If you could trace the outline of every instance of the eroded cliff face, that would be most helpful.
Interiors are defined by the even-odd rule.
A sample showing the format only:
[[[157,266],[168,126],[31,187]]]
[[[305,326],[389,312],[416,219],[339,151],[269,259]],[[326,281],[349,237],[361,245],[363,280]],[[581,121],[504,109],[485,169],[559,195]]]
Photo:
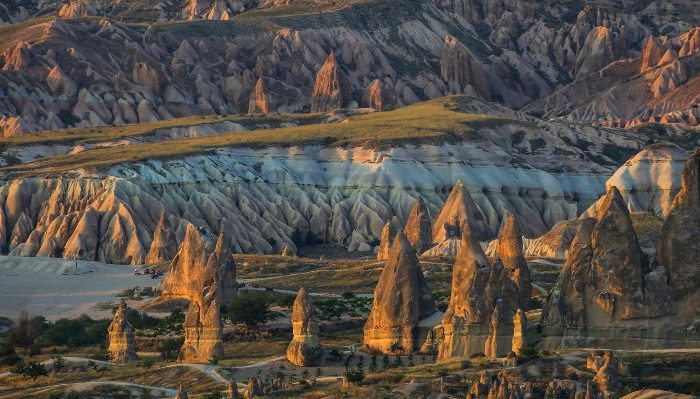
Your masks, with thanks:
[[[115,125],[169,119],[178,116],[246,112],[252,103],[263,103],[256,83],[265,78],[269,111],[286,112],[332,109],[345,106],[394,107],[456,93],[464,93],[519,108],[537,99],[547,98],[529,108],[554,116],[566,115],[575,119],[629,127],[652,119],[659,122],[697,124],[696,97],[689,97],[697,71],[698,28],[670,40],[659,40],[657,51],[647,51],[644,76],[622,84],[639,71],[650,30],[634,15],[597,8],[513,1],[505,3],[491,0],[441,1],[399,4],[392,8],[373,3],[328,8],[320,22],[312,15],[271,21],[260,15],[231,22],[236,28],[217,36],[207,29],[179,30],[180,24],[163,24],[142,29],[115,21],[144,18],[149,22],[177,19],[215,19],[224,21],[259,4],[245,0],[189,0],[181,5],[150,1],[127,5],[108,0],[74,0],[66,4],[50,0],[2,9],[11,21],[24,20],[40,13],[60,14],[67,19],[31,21],[17,28],[23,33],[0,43],[0,119],[0,133],[7,136],[68,127]],[[86,15],[104,16],[102,20],[81,21],[71,18]],[[576,97],[585,98],[598,95],[600,99],[579,104]],[[621,87],[599,96],[614,83]],[[642,90],[643,96],[628,96],[632,90]],[[261,6],[276,7],[276,1]]]
[[[396,146],[384,149],[311,146],[261,149],[229,148],[215,150],[208,154],[169,160],[117,165],[106,170],[91,171],[79,170],[61,177],[11,179],[0,188],[0,242],[14,255],[93,260],[124,264],[171,260],[173,246],[183,242],[187,225],[191,223],[214,237],[222,232],[232,251],[242,253],[280,253],[286,245],[294,254],[297,248],[292,236],[310,237],[346,246],[350,250],[372,250],[370,244],[379,238],[385,221],[395,218],[404,225],[417,198],[421,198],[429,214],[437,215],[433,230],[433,240],[461,209],[460,192],[469,191],[484,221],[479,225],[493,236],[508,211],[529,223],[521,224],[523,235],[530,237],[542,234],[560,220],[574,218],[604,192],[603,183],[612,171],[607,167],[586,161],[587,154],[577,148],[575,156],[562,155],[558,148],[566,145],[559,135],[589,142],[591,149],[615,142],[615,136],[607,136],[598,142],[588,141],[585,133],[547,123],[537,136],[529,132],[523,141],[508,152],[488,141]],[[480,135],[499,141],[518,132],[516,125],[480,129]],[[580,172],[568,173],[551,170],[552,158]],[[546,147],[532,153],[528,142],[540,139],[548,143]],[[451,188],[457,197],[449,200],[442,217],[440,211]],[[621,136],[620,145],[639,145]],[[161,214],[168,215],[162,227],[158,227]],[[459,189],[453,189],[458,178],[463,182]]]

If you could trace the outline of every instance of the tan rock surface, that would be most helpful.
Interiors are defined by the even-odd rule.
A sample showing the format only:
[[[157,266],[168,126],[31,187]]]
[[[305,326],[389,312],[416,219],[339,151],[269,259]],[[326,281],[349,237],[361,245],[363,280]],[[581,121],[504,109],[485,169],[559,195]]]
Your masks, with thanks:
[[[432,246],[432,225],[430,216],[427,208],[422,198],[418,197],[409,214],[404,230],[407,238],[409,242],[418,253],[422,253]]]
[[[349,89],[347,79],[336,59],[334,52],[332,50],[317,74],[311,98],[311,112],[319,112],[342,108],[346,105],[348,96]]]
[[[525,310],[530,309],[530,298],[532,289],[531,278],[528,266],[523,253],[523,246],[522,237],[518,222],[513,214],[509,214],[502,222],[497,241],[496,255],[503,265],[510,273],[511,279],[518,285],[520,306]]]
[[[266,114],[271,112],[271,106],[268,97],[266,93],[266,87],[264,79],[261,76],[257,81],[253,90],[250,96],[248,111],[249,114]]]
[[[148,253],[145,259],[145,264],[155,264],[167,261],[171,261],[175,256],[178,250],[174,235],[168,219],[164,213],[162,213],[155,228],[151,245]]]
[[[398,343],[405,353],[410,353],[420,348],[421,344],[417,326],[419,321],[433,314],[436,310],[435,305],[414,251],[404,234],[401,230],[395,238],[391,248],[391,252],[380,277],[374,292],[373,305],[364,328],[364,346],[389,354],[392,344]]]
[[[377,259],[384,261],[388,260],[391,253],[392,246],[397,233],[399,228],[395,224],[393,218],[385,223],[382,229],[380,237],[380,243],[377,254]]]
[[[317,311],[310,297],[303,287],[298,292],[293,306],[291,319],[293,332],[293,338],[288,347],[286,353],[287,360],[291,363],[302,367],[319,366],[323,361],[323,351],[319,341],[319,320]]]
[[[473,238],[478,241],[485,241],[490,238],[494,237],[493,231],[486,222],[482,213],[475,203],[467,189],[460,180],[456,183],[444,204],[433,225],[433,243],[439,243],[450,238],[460,237],[463,226],[470,225],[474,236]]]
[[[108,349],[110,353],[111,360],[116,363],[123,363],[135,360],[137,359],[134,337],[135,331],[133,327],[129,322],[127,318],[127,312],[128,310],[126,302],[122,300],[116,310],[112,321],[108,329],[109,346]]]

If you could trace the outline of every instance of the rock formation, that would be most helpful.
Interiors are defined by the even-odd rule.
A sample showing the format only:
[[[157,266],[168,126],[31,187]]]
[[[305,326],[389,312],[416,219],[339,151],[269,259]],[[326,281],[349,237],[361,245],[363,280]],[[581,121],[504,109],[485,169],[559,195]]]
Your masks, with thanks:
[[[200,232],[194,225],[188,225],[183,241],[177,253],[163,282],[162,296],[168,298],[183,298],[190,299],[198,297],[202,291],[208,285],[207,274],[211,269],[216,273],[220,284],[221,303],[229,303],[233,300],[237,287],[235,279],[236,267],[230,250],[224,237],[221,233],[213,246]]]
[[[311,97],[311,112],[321,112],[345,107],[347,102],[349,89],[347,80],[340,66],[337,62],[334,51],[331,51],[328,57],[316,75],[315,83]]]
[[[532,289],[531,280],[529,269],[523,254],[523,248],[522,237],[517,220],[514,215],[510,214],[503,221],[498,236],[496,250],[496,255],[503,265],[510,273],[511,279],[515,282],[518,287],[519,293],[519,301],[522,308],[528,310],[530,306],[530,298]]]
[[[134,337],[135,330],[128,320],[127,315],[128,310],[126,302],[122,299],[116,310],[112,321],[108,329],[109,347],[110,357],[113,362],[118,363],[125,363],[137,359]]]
[[[169,225],[169,221],[166,217],[165,213],[162,213],[159,219],[153,234],[153,239],[148,253],[145,259],[145,263],[150,265],[168,261],[171,261],[175,256],[177,252],[177,244],[172,229]]]
[[[423,200],[420,196],[413,206],[410,212],[404,229],[406,237],[417,253],[421,253],[432,247],[432,226],[430,216]]]
[[[248,379],[247,386],[243,398],[246,399],[252,399],[258,396],[263,394],[263,386],[262,382],[259,377],[251,377]]]
[[[672,204],[671,209],[661,229],[661,237],[657,249],[659,261],[666,268],[674,299],[679,300],[691,294],[697,295],[700,284],[700,269],[697,264],[700,257],[700,245],[698,238],[700,234],[700,149],[696,149],[694,153],[687,161],[682,172],[682,185]]]
[[[682,282],[675,281],[669,276],[675,265],[683,265],[682,261],[663,257],[669,253],[661,249],[675,231],[693,231],[692,219],[697,220],[697,207],[690,218],[681,222],[671,217],[677,209],[682,213],[685,195],[697,188],[697,173],[694,179],[686,178],[661,232],[658,261],[641,251],[626,205],[615,187],[610,188],[597,210],[596,218],[583,219],[570,248],[565,266],[543,310],[542,322],[545,347],[559,347],[601,345],[613,348],[626,348],[632,345],[643,347],[659,347],[698,346],[700,337],[686,332],[688,326],[697,317],[688,313],[688,306],[698,295],[698,275],[692,273],[685,275]],[[697,251],[695,240],[684,240],[683,251]],[[693,157],[687,164],[685,176],[692,176]],[[683,223],[680,229],[675,223]],[[695,190],[695,204],[698,197]]]
[[[304,367],[317,366],[321,364],[323,360],[323,351],[319,341],[319,318],[315,307],[310,297],[302,286],[294,302],[291,321],[293,330],[293,338],[288,347],[286,353],[287,360],[293,364]]]
[[[178,357],[178,362],[185,363],[208,363],[221,359],[224,355],[224,351],[222,338],[223,334],[223,326],[221,318],[220,309],[222,290],[214,269],[208,264],[206,272],[210,284],[203,289],[199,295],[191,300],[183,325],[185,333],[185,339]]]
[[[447,36],[444,41],[444,46],[440,60],[440,68],[441,76],[447,83],[451,93],[456,94],[465,94],[479,96],[489,100],[491,96],[491,89],[486,75],[481,65],[466,47],[455,37]]]
[[[269,99],[266,93],[266,87],[265,82],[261,76],[257,81],[253,91],[250,96],[248,111],[249,114],[266,114],[271,112],[271,108]]]
[[[390,254],[374,291],[373,305],[364,328],[364,346],[389,354],[392,344],[398,344],[406,354],[419,349],[422,343],[418,326],[419,321],[435,313],[436,308],[414,250],[402,230],[397,235],[392,245]]]
[[[439,243],[448,239],[461,237],[461,230],[468,220],[472,224],[471,228],[474,236],[473,238],[478,241],[485,241],[494,237],[493,231],[485,220],[481,211],[474,202],[468,190],[463,184],[461,180],[458,180],[444,204],[433,225],[433,243]]]
[[[389,258],[394,240],[399,229],[393,219],[391,219],[385,223],[382,229],[380,237],[380,243],[377,254],[377,259],[380,260],[385,261]]]
[[[518,286],[511,279],[509,271],[499,262],[490,263],[473,234],[471,220],[467,218],[463,224],[460,248],[453,269],[451,295],[449,304],[442,321],[442,327],[444,331],[444,340],[440,343],[438,359],[443,360],[455,357],[468,357],[477,353],[483,353],[489,357],[505,356],[512,351],[515,332],[514,319],[521,308]],[[523,331],[523,326],[519,325],[519,332]],[[522,323],[523,319],[517,318],[518,322]]]
[[[602,396],[605,397],[609,397],[614,392],[622,388],[622,383],[621,385],[617,362],[613,357],[613,353],[607,350],[604,355],[604,361],[601,367],[597,371],[593,380]]]

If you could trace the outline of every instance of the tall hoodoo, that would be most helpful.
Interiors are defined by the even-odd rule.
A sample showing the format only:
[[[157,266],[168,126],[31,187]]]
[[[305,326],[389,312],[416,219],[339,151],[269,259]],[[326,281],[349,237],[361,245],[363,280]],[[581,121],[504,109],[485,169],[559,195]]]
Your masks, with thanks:
[[[116,310],[112,321],[108,329],[109,347],[108,349],[112,360],[116,363],[123,363],[137,359],[137,357],[134,340],[134,335],[135,331],[133,327],[129,322],[127,318],[128,308],[126,302],[122,299]]]
[[[323,65],[317,73],[311,99],[311,112],[321,112],[341,108],[345,106],[349,96],[348,95],[349,85],[335,57],[334,51],[331,51]]]
[[[462,237],[460,247],[453,270],[451,294],[449,305],[442,321],[444,339],[439,348],[438,358],[442,360],[454,357],[468,357],[476,353],[484,353],[491,357],[507,355],[512,349],[514,331],[513,318],[520,309],[518,286],[511,280],[509,271],[498,262],[490,264],[480,245],[475,239],[470,224],[464,224],[462,230]]]
[[[319,319],[317,311],[310,297],[303,287],[298,292],[293,307],[292,318],[293,338],[288,347],[286,352],[287,360],[291,363],[303,367],[316,366],[321,364],[323,360],[323,352],[319,340]]]
[[[223,326],[220,313],[221,293],[221,288],[216,271],[208,265],[205,273],[208,277],[209,285],[203,289],[199,295],[191,301],[184,321],[185,339],[178,358],[178,362],[189,363],[208,363],[222,358],[224,354],[223,341]]]
[[[404,231],[409,242],[418,253],[421,253],[430,248],[432,244],[432,228],[430,216],[422,198],[418,197],[409,214]]]
[[[520,305],[525,309],[529,309],[532,288],[531,279],[528,266],[523,253],[523,246],[522,237],[518,223],[514,215],[510,213],[502,222],[496,246],[496,255],[503,265],[510,273],[511,279],[518,285]]]
[[[177,252],[177,244],[171,227],[164,212],[161,215],[154,231],[151,246],[145,260],[145,263],[150,265],[172,260]]]
[[[186,230],[185,237],[177,253],[171,264],[170,269],[163,282],[163,296],[166,297],[191,299],[197,297],[206,286],[207,276],[203,273],[209,269],[218,275],[221,286],[222,303],[228,303],[233,300],[236,291],[235,272],[236,274],[235,264],[230,249],[224,236],[220,234],[212,249],[212,244],[206,239],[194,225],[188,225]]]
[[[700,258],[700,208],[700,149],[696,149],[692,156],[686,161],[682,174],[682,187],[673,202],[671,210],[662,227],[660,239],[657,250],[659,260],[668,272],[672,293],[675,299],[679,299],[697,291],[700,286],[700,268],[697,263]]]
[[[421,344],[417,326],[419,321],[435,313],[436,308],[414,250],[408,241],[403,231],[399,231],[392,245],[390,254],[374,291],[373,305],[364,328],[364,346],[388,353],[393,344],[398,343],[405,353],[409,353],[419,349]]]
[[[248,111],[249,114],[266,114],[271,112],[271,108],[269,99],[266,92],[266,86],[264,81],[261,76],[257,81],[255,86],[250,96]]]
[[[433,242],[438,243],[450,238],[457,238],[461,237],[461,230],[465,225],[470,225],[471,234],[476,241],[486,241],[494,236],[493,232],[480,211],[469,192],[459,179],[455,185],[442,208],[433,225]]]

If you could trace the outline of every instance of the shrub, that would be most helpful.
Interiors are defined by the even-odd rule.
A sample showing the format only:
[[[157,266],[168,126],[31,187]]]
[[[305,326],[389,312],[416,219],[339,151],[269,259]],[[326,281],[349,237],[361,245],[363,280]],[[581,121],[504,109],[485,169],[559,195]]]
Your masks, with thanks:
[[[171,338],[162,341],[158,349],[160,353],[162,359],[167,360],[176,360],[183,342],[183,339]]]
[[[233,323],[242,323],[248,328],[253,328],[259,324],[263,324],[270,320],[277,318],[278,314],[269,310],[270,302],[258,294],[254,291],[246,291],[239,293],[227,310],[226,317]]]
[[[48,371],[44,365],[35,361],[30,360],[26,362],[24,361],[20,361],[11,369],[11,373],[16,374],[20,374],[32,378],[35,382],[38,377],[48,375]]]
[[[364,380],[365,376],[364,371],[361,369],[356,369],[354,370],[347,370],[344,374],[348,382],[356,384]]]

